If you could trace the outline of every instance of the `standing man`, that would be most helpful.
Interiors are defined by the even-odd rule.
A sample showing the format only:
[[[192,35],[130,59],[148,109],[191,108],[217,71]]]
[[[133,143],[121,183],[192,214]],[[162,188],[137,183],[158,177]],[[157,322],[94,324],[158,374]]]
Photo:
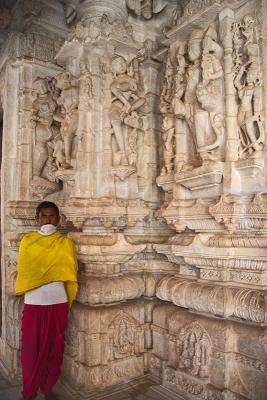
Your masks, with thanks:
[[[21,242],[18,257],[18,274],[16,282],[16,294],[25,295],[22,322],[22,339],[21,358],[23,385],[22,395],[25,400],[34,399],[40,390],[47,400],[56,400],[57,398],[52,390],[60,374],[60,368],[63,360],[64,342],[64,335],[67,325],[68,311],[76,296],[78,287],[77,280],[77,260],[74,246],[72,241],[57,231],[57,226],[60,220],[58,207],[52,202],[44,201],[37,206],[36,213],[36,219],[40,229],[36,232],[32,232],[24,236]]]

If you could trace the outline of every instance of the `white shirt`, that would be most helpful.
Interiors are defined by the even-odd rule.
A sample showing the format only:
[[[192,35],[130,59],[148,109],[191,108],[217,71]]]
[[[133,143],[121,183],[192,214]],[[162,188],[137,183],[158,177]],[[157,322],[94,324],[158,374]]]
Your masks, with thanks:
[[[47,284],[35,289],[29,291],[25,293],[24,304],[40,305],[48,305],[64,303],[68,302],[67,296],[64,285],[64,282],[54,282]],[[51,224],[47,224],[42,226],[38,232],[43,235],[47,236],[56,232],[56,227]]]

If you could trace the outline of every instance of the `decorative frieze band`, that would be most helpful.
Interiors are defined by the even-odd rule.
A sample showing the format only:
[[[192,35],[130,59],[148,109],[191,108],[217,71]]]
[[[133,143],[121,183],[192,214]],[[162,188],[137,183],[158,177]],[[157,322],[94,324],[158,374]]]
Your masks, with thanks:
[[[266,309],[266,301],[264,291],[246,289],[233,287],[229,288],[218,285],[210,285],[192,281],[184,280],[178,277],[173,276],[163,278],[159,284],[157,290],[157,297],[165,301],[169,301],[178,306],[202,313],[209,313],[217,316],[229,318],[235,318],[258,323],[266,324],[267,320]]]

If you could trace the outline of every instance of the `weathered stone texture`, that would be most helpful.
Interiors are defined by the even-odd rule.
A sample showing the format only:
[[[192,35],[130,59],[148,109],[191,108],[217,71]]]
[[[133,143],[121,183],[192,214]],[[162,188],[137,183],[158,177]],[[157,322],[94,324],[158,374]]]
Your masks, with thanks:
[[[70,316],[61,384],[74,395],[88,396],[112,386],[149,374],[172,393],[172,398],[215,400],[264,400],[267,396],[266,378],[267,364],[267,320],[266,305],[267,267],[266,102],[266,55],[267,3],[259,0],[171,0],[121,1],[103,0],[13,0],[0,9],[0,114],[2,118],[1,232],[2,256],[1,270],[2,316],[0,347],[1,370],[10,381],[19,381],[20,319],[22,300],[14,296],[17,251],[22,235],[35,228],[35,207],[41,199],[56,201],[62,211],[61,229],[74,240],[78,253],[80,290]]]

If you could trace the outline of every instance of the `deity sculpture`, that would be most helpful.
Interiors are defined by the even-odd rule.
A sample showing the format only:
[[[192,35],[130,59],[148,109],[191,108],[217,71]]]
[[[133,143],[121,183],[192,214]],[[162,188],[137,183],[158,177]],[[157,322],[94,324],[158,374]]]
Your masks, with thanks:
[[[134,355],[134,348],[136,337],[135,331],[135,327],[130,319],[123,317],[117,319],[114,329],[113,342],[114,348],[115,358],[121,358],[127,356]]]
[[[175,153],[174,152],[174,133],[175,135],[174,124],[173,115],[171,114],[165,114],[163,120],[162,124],[162,128],[163,134],[162,133],[163,147],[163,151],[164,165],[161,172],[161,176],[172,172],[173,170],[173,161]]]
[[[192,140],[196,151],[198,148],[195,124],[195,113],[199,106],[196,93],[197,92],[197,88],[201,80],[201,44],[203,36],[203,31],[199,30],[194,30],[191,34],[187,46],[187,52],[185,43],[181,43],[176,52],[176,71],[173,80],[174,92],[171,101],[171,109],[176,117],[175,134],[178,138],[182,132],[187,132]],[[176,172],[179,172],[183,169],[190,169],[193,167],[190,164],[185,162],[185,157],[176,156]],[[181,145],[182,144],[177,145],[176,152]],[[183,152],[187,151],[184,147]]]
[[[263,123],[261,115],[261,87],[259,65],[249,60],[247,64],[242,65],[235,80],[235,85],[238,91],[238,96],[240,100],[240,104],[238,114],[238,120],[241,132],[241,143],[243,148],[242,152],[246,151],[250,154],[262,150],[264,137]]]
[[[202,79],[197,88],[196,93],[197,99],[201,106],[195,113],[195,123],[197,150],[202,160],[213,160],[222,159],[222,146],[224,138],[224,120],[223,71],[221,63],[222,53],[222,49],[217,40],[217,33],[214,27],[210,26],[207,31],[203,39],[203,49],[201,66],[202,72]]]
[[[181,43],[177,50],[176,57],[177,65],[175,79],[175,84],[174,95],[171,103],[174,116],[176,120],[175,125],[175,134],[176,138],[177,146],[175,153],[175,170],[178,174],[186,166],[185,159],[185,149],[183,145],[179,141],[178,137],[184,136],[185,130],[185,103],[184,99],[185,89],[185,73],[187,65],[187,62],[185,58],[185,43]],[[178,155],[178,146],[180,151]]]
[[[175,79],[175,89],[172,104],[174,114],[179,121],[176,125],[176,130],[179,129],[183,132],[185,131],[184,124],[185,123],[193,141],[195,149],[196,155],[202,163],[212,160],[223,160],[224,128],[224,100],[223,90],[224,86],[223,77],[223,70],[221,62],[223,53],[222,48],[218,42],[217,33],[214,26],[209,26],[206,32],[196,29],[191,34],[187,46],[187,55],[185,49],[185,43],[181,43],[177,50],[176,56],[177,64]],[[183,168],[189,169],[189,167],[184,166],[184,162],[178,162],[177,168],[178,172]]]
[[[74,137],[76,133],[78,121],[78,88],[74,78],[69,72],[63,72],[56,77],[56,87],[60,90],[60,94],[57,100],[57,103],[60,109],[54,116],[54,119],[59,122],[60,122],[61,126],[60,131],[64,145],[64,150],[66,162],[64,168],[72,168],[71,164],[72,152],[72,145]]]
[[[181,329],[177,345],[178,349],[179,361],[178,365],[180,369],[183,369],[187,372],[194,376],[199,376],[197,377],[203,378],[208,375],[208,370],[210,354],[210,340],[206,332],[196,323],[192,323],[192,324],[185,328]]]
[[[194,120],[195,110],[197,107],[197,102],[196,91],[201,79],[201,45],[203,34],[202,30],[194,30],[191,34],[189,39],[188,46],[188,58],[190,62],[186,71],[186,76],[185,78],[186,82],[184,99],[185,103],[185,115],[186,121],[192,134],[195,135],[195,129]]]
[[[178,48],[176,53],[177,67],[177,72],[175,80],[176,82],[176,89],[184,80],[184,76],[187,64],[186,60],[185,59],[185,43],[181,43]]]
[[[54,113],[56,110],[57,105],[52,93],[49,89],[49,84],[47,79],[37,78],[34,83],[34,89],[36,93],[36,98],[33,103],[33,113],[32,120],[34,124],[35,133],[34,142],[33,167],[33,175],[34,179],[39,178],[42,176],[44,168],[49,156],[48,142],[53,138],[53,130],[52,126]]]
[[[170,56],[169,55],[166,62],[165,71],[163,85],[160,101],[160,111],[164,113],[165,112],[170,112],[171,110],[171,105],[172,91],[173,85],[174,69],[171,60]]]
[[[245,158],[250,156],[256,158],[263,148],[264,142],[264,132],[262,110],[262,95],[261,91],[262,83],[260,64],[259,46],[257,42],[257,37],[255,29],[255,21],[249,16],[245,16],[242,21],[238,24],[233,25],[233,37],[235,48],[234,58],[235,62],[235,72],[234,85],[237,90],[238,98],[238,113],[237,117],[240,131],[240,158]]]
[[[80,68],[80,75],[79,82],[80,80],[79,91],[79,110],[90,110],[92,107],[93,91],[93,84],[92,75],[87,64],[83,59],[79,64]]]
[[[128,146],[125,128],[127,126],[134,129],[140,129],[142,126],[142,121],[137,112],[145,103],[145,99],[138,95],[138,87],[139,77],[138,60],[134,59],[132,64],[133,70],[132,74],[128,70],[126,60],[121,56],[117,56],[112,60],[111,67],[113,75],[113,80],[110,87],[113,97],[110,112],[110,120],[112,128],[112,133],[114,133],[118,150],[116,153],[117,165],[129,165]]]

